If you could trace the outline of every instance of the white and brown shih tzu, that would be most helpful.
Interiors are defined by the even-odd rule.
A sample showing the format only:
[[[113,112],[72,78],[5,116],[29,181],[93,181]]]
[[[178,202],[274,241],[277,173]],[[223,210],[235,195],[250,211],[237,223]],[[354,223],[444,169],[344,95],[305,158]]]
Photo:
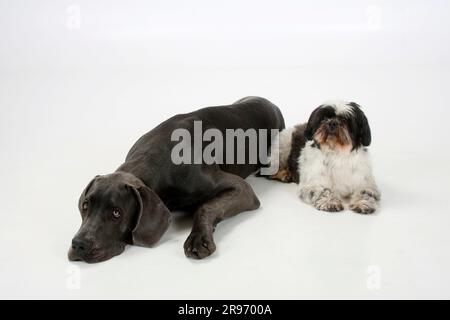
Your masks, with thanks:
[[[367,147],[371,144],[371,131],[366,117],[358,104],[353,102],[335,101],[330,101],[316,108],[310,116],[308,123],[295,126],[280,133],[278,145],[276,144],[272,147],[271,161],[278,161],[279,172],[269,178],[287,182],[298,182],[298,195],[302,200],[320,210],[335,212],[340,211],[347,207],[355,212],[367,214],[375,212],[381,195],[374,180]]]

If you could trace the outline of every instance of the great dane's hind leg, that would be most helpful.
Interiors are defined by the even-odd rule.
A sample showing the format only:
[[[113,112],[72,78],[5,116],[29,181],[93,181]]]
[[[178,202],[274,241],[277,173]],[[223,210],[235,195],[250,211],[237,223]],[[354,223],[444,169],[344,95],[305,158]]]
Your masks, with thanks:
[[[202,259],[212,254],[216,249],[213,237],[213,233],[217,224],[221,221],[244,211],[254,210],[260,207],[260,203],[249,184],[245,180],[238,176],[221,171],[215,175],[216,180],[222,191],[218,193],[215,197],[201,205],[196,211],[194,215],[194,222],[192,230],[184,245],[185,255],[195,259]]]

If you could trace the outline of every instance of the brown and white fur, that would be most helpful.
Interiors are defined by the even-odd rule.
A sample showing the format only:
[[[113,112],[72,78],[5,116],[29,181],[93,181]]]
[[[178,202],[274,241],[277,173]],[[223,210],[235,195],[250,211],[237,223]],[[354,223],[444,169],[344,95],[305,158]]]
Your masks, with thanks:
[[[330,101],[316,108],[311,115],[307,124],[299,125],[281,132],[279,138],[279,142],[272,147],[271,161],[276,161],[279,165],[279,172],[269,178],[285,182],[294,182],[299,184],[298,195],[303,201],[312,205],[317,209],[332,212],[340,211],[347,207],[355,212],[367,214],[376,211],[380,197],[380,193],[374,179],[367,148],[371,142],[371,132],[367,119],[358,104],[352,102],[336,101]]]

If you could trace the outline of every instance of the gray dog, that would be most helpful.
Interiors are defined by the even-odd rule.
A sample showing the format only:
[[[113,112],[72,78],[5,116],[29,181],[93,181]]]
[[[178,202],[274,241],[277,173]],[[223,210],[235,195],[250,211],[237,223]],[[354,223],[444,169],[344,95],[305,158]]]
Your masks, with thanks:
[[[194,214],[193,228],[184,245],[185,256],[197,259],[202,259],[212,254],[216,248],[213,238],[213,233],[217,224],[223,220],[244,211],[257,209],[260,204],[251,187],[244,179],[264,166],[260,160],[254,163],[246,159],[245,163],[207,164],[203,162],[199,164],[174,164],[171,157],[172,151],[176,144],[171,138],[175,129],[184,129],[194,134],[194,121],[201,121],[204,129],[217,129],[225,136],[227,129],[283,130],[285,126],[281,112],[275,105],[265,99],[257,97],[248,97],[238,101],[232,105],[204,108],[191,113],[174,116],[140,138],[130,150],[124,163],[114,173],[102,176],[96,176],[83,191],[79,200],[79,208],[82,218],[81,227],[73,239],[68,256],[71,261],[84,261],[90,263],[105,261],[123,252],[127,244],[149,247],[158,242],[170,224],[171,218],[170,210],[185,210]],[[234,157],[239,151],[248,155],[250,140],[245,145],[245,150],[234,150]],[[271,136],[267,135],[266,148],[270,148]],[[224,145],[223,151],[225,158],[227,150]],[[202,141],[202,149],[206,146]]]

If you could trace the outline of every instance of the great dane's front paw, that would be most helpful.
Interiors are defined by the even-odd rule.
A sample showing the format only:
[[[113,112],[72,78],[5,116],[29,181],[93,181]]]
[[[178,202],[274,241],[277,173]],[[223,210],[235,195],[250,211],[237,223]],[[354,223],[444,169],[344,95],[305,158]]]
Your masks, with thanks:
[[[350,204],[349,208],[353,211],[357,213],[366,214],[370,214],[375,212],[376,210],[376,202],[370,200],[362,199],[358,201]]]
[[[212,234],[203,233],[199,232],[194,232],[189,235],[184,245],[185,255],[188,257],[196,259],[202,259],[207,257],[213,253],[216,249]]]

